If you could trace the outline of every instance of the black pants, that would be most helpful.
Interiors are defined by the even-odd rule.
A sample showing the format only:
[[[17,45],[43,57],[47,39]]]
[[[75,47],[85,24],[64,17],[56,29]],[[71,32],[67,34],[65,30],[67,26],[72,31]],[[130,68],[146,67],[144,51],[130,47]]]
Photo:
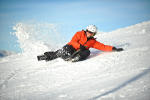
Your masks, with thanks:
[[[47,61],[55,59],[59,57],[60,57],[65,60],[66,59],[71,56],[75,51],[76,53],[76,49],[72,48],[74,47],[70,45],[65,45],[63,48],[58,50],[54,52],[55,51],[46,52],[43,54],[47,56],[47,60],[46,58]],[[90,55],[90,51],[89,50],[85,50],[83,51],[79,51],[78,53],[80,56],[80,60],[84,60],[85,59]]]
[[[81,60],[85,60],[90,54],[90,50],[83,50],[85,51],[80,51],[79,54],[81,58],[79,59]]]

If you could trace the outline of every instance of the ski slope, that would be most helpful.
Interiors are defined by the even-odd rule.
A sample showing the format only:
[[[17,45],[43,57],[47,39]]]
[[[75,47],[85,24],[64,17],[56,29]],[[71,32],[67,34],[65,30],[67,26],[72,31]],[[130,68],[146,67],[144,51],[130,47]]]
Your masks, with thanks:
[[[105,44],[111,45],[124,48],[124,52],[102,52],[91,48],[91,55],[87,60],[74,63],[66,62],[59,58],[55,60],[48,62],[43,61],[39,62],[36,59],[36,54],[49,50],[48,46],[41,42],[35,42],[35,39],[31,38],[30,36],[34,29],[28,33],[26,27],[32,28],[27,25],[21,24],[16,25],[14,28],[17,32],[15,33],[22,48],[25,48],[23,53],[15,55],[8,56],[0,59],[0,100],[150,100],[150,59],[150,21],[146,22],[140,23],[135,25],[120,29],[107,33],[99,33],[97,36],[97,40]],[[32,49],[35,54],[30,53]],[[30,50],[31,46],[33,48]]]

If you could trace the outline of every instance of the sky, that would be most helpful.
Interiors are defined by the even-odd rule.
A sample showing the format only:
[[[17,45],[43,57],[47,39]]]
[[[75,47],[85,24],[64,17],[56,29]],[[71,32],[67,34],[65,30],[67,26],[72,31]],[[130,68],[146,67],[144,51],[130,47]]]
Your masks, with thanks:
[[[11,35],[10,33],[13,32],[13,26],[20,22],[36,21],[38,23],[46,23],[63,24],[62,33],[63,34],[66,32],[74,33],[77,31],[81,30],[87,26],[87,25],[92,24],[96,25],[98,27],[99,31],[108,32],[121,28],[136,24],[145,21],[149,21],[150,19],[150,0],[0,0],[0,50],[5,50],[17,52],[21,52],[21,48],[20,50],[19,45],[17,42],[17,38],[16,37]]]

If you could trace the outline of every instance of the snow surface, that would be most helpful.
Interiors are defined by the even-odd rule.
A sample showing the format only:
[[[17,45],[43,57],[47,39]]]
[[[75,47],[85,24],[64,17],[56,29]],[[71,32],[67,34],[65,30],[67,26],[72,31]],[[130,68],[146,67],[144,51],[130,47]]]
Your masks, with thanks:
[[[59,58],[55,60],[47,62],[43,61],[39,62],[36,59],[36,55],[43,52],[52,49],[43,42],[36,40],[37,35],[33,34],[36,30],[35,26],[30,25],[26,25],[22,23],[17,24],[13,29],[17,31],[13,34],[18,37],[18,41],[21,47],[24,51],[23,53],[2,58],[0,58],[0,100],[150,100],[150,59],[149,61],[150,53],[150,21],[123,28],[112,32],[106,33],[101,33],[97,35],[97,40],[102,42],[105,44],[112,45],[117,47],[121,47],[125,49],[123,52],[102,52],[91,48],[92,53],[88,59],[84,61],[74,63],[66,62]]]

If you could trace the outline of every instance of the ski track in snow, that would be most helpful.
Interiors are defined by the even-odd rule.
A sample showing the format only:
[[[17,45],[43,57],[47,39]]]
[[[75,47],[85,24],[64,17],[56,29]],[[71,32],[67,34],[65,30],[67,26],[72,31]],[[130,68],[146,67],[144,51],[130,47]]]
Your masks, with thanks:
[[[36,54],[31,57],[29,53],[25,53],[21,54],[13,55],[0,59],[0,100],[143,100],[150,100],[150,77],[150,64],[149,60],[150,54],[150,42],[149,44],[150,36],[150,21],[141,23],[114,31],[108,33],[104,33],[97,35],[99,41],[105,44],[113,45],[117,47],[123,47],[125,51],[121,52],[103,52],[93,49],[91,49],[92,52],[90,56],[87,60],[74,63],[66,62],[59,58],[55,60],[47,62],[43,61],[39,62],[36,59]],[[22,32],[26,33],[25,29],[22,30],[23,25],[17,28],[19,29],[18,33]],[[34,47],[42,46],[39,48],[46,47],[41,45],[36,46],[33,41]],[[27,27],[28,32],[29,31]]]

